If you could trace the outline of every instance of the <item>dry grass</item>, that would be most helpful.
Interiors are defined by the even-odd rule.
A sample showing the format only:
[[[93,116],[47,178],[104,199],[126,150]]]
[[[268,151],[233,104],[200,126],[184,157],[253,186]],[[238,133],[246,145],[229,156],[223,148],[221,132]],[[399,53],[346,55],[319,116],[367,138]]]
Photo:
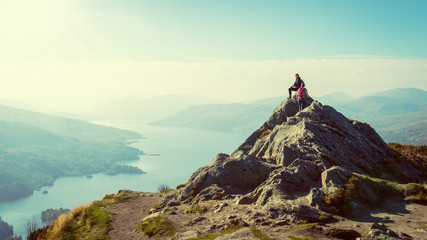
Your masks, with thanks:
[[[60,215],[54,223],[31,234],[31,240],[36,239],[62,239],[66,240],[70,239],[98,239],[96,240],[108,239],[107,233],[112,228],[110,224],[111,220],[109,216],[110,212],[102,209],[103,207],[122,202],[136,197],[138,195],[131,193],[120,193],[116,194],[106,195],[103,200],[94,202],[87,205],[81,205],[71,210],[69,214]]]
[[[262,133],[259,138],[262,138],[270,134],[271,130],[269,129],[268,129],[263,132]]]
[[[423,173],[424,173],[424,177],[427,177],[427,145],[415,146],[417,145],[409,145],[397,143],[388,143],[389,147],[390,147],[395,151],[397,159],[401,158],[405,158],[410,162]]]

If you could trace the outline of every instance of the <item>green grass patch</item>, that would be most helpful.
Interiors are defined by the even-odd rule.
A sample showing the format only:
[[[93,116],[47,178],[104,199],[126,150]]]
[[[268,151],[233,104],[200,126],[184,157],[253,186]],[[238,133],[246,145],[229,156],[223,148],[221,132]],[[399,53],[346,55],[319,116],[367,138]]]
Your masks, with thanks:
[[[152,237],[157,235],[166,236],[173,236],[176,232],[175,228],[172,225],[167,219],[161,216],[156,216],[158,217],[153,217],[142,221],[138,227],[142,232],[143,233],[151,238]]]
[[[110,224],[111,220],[110,216],[111,212],[101,209],[104,207],[122,202],[137,197],[137,194],[129,193],[120,193],[116,194],[107,195],[100,201],[95,201],[88,206],[80,206],[74,209],[67,215],[62,215],[52,224],[36,232],[32,237],[39,239],[61,239],[65,240],[84,239],[92,239],[105,240],[109,239],[107,234],[112,228]]]
[[[262,233],[257,229],[254,227],[249,227],[250,230],[254,233],[255,237],[261,240],[273,240],[273,239]]]
[[[342,216],[349,217],[353,217],[353,211],[352,202],[369,208],[377,207],[386,199],[391,196],[402,196],[401,192],[397,190],[397,183],[381,179],[369,177],[361,174],[354,174],[349,180],[349,182],[342,188],[338,189],[334,192],[323,196],[324,203],[335,208],[336,213]]]
[[[313,238],[307,238],[301,237],[297,237],[291,235],[287,236],[287,237],[293,240],[316,240]]]
[[[186,240],[199,240],[214,239],[218,237],[226,234],[230,234],[239,230],[243,228],[242,226],[234,226],[221,233],[217,234],[211,234],[207,236],[196,238],[190,238]]]
[[[317,230],[322,230],[322,227],[316,223],[310,223],[308,224],[304,224],[294,227],[287,228],[283,230],[284,232],[292,230],[307,228],[311,228]]]
[[[110,224],[111,220],[109,216],[110,212],[100,208],[123,202],[137,197],[137,195],[132,193],[122,193],[116,194],[106,195],[103,200],[93,202],[93,204],[85,210],[80,219],[75,219],[69,227],[69,231],[64,231],[63,239],[109,239],[107,234],[112,228]]]
[[[208,211],[208,210],[205,206],[197,205],[198,204],[191,206],[186,212],[190,214],[202,214]]]

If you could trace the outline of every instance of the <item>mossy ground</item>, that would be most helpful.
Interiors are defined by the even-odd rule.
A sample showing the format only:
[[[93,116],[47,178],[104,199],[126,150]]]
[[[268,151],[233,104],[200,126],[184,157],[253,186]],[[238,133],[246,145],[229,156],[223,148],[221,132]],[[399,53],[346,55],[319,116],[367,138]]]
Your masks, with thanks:
[[[229,234],[230,234],[239,230],[243,228],[242,226],[234,226],[221,233],[215,234],[211,234],[206,236],[195,238],[190,238],[186,240],[199,240],[214,239],[222,235]]]
[[[322,228],[319,224],[315,223],[311,223],[307,224],[304,224],[294,227],[287,228],[283,230],[284,232],[292,230],[307,228],[311,228],[317,230],[322,230]]]
[[[150,237],[150,238],[157,235],[166,236],[173,236],[176,232],[176,230],[172,225],[166,218],[161,216],[156,216],[158,217],[153,217],[145,220],[141,222],[138,228],[146,235]]]
[[[254,233],[255,237],[256,237],[261,240],[273,240],[273,239],[262,233],[257,229],[257,228],[253,227],[248,228]]]
[[[208,211],[207,207],[196,204],[196,205],[191,206],[186,212],[190,214],[202,214]]]
[[[359,174],[354,174],[345,186],[328,195],[324,195],[323,199],[326,204],[333,206],[337,214],[347,217],[352,217],[354,213],[352,205],[355,203],[360,206],[364,206],[368,208],[373,208],[378,206],[386,199],[391,196],[397,197],[401,195],[395,187],[397,183],[385,180],[374,178]]]
[[[313,238],[307,238],[301,237],[297,237],[290,235],[289,234],[288,238],[294,240],[316,240]]]
[[[325,236],[330,237],[332,237],[340,239],[355,239],[362,236],[358,233],[358,232],[354,230],[343,229],[339,229],[333,228],[335,229],[329,229],[324,231]]]

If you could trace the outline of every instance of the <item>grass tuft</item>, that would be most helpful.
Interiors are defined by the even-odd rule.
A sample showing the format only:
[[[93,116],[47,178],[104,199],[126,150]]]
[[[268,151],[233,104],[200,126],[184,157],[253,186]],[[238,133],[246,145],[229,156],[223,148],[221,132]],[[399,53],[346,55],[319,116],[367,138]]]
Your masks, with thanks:
[[[157,235],[164,236],[173,236],[176,232],[175,228],[172,225],[167,219],[161,216],[156,216],[158,217],[153,217],[145,220],[141,222],[138,228],[146,235],[150,237],[150,238]]]
[[[202,214],[208,211],[208,210],[205,206],[201,206],[196,204],[196,205],[191,206],[186,212],[190,214]]]
[[[249,227],[250,230],[254,233],[255,237],[261,240],[273,240],[273,239],[262,233],[257,229],[254,227]]]
[[[351,177],[346,185],[342,188],[337,189],[336,191],[323,196],[323,199],[326,204],[333,207],[337,214],[347,217],[352,217],[354,214],[352,205],[355,203],[371,208],[379,205],[386,199],[391,196],[401,196],[401,193],[396,189],[397,183],[385,180],[374,178],[359,174],[356,174]]]
[[[301,237],[297,237],[290,235],[287,237],[293,240],[316,240],[313,238],[307,238]]]
[[[226,234],[230,234],[239,230],[243,228],[242,226],[234,226],[221,233],[217,234],[211,234],[207,236],[196,238],[190,238],[186,240],[201,240],[214,239],[218,237]]]
[[[342,239],[355,239],[362,236],[358,233],[358,232],[354,230],[341,229],[337,229],[333,228],[335,229],[329,229],[324,231],[324,234],[328,237],[332,237]]]
[[[268,130],[263,131],[259,138],[263,138],[271,133],[271,130],[270,129],[266,129]]]
[[[158,187],[158,192],[163,194],[167,194],[171,189],[167,184],[160,184]]]
[[[317,230],[322,230],[322,227],[316,223],[310,223],[308,224],[304,224],[294,227],[287,228],[282,231],[286,232],[292,230],[307,228],[311,228]]]

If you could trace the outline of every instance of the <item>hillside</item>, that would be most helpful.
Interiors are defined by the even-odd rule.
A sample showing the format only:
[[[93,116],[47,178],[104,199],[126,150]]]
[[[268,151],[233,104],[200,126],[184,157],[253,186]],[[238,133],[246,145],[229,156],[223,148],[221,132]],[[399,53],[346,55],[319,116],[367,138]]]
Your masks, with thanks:
[[[427,124],[427,92],[420,89],[410,88],[404,89],[397,89],[385,91],[369,95],[356,99],[350,97],[344,93],[338,92],[314,98],[335,108],[350,118],[370,123],[382,137],[387,142],[400,142],[410,144],[422,145],[427,143],[427,131],[425,127]],[[246,104],[226,104],[204,105],[192,106],[168,117],[151,123],[154,125],[197,128],[218,131],[233,131],[249,133],[261,125],[262,121],[270,115],[277,102],[282,100],[285,97],[273,97],[275,98],[264,99]]]
[[[140,138],[139,134],[124,130],[97,125],[84,121],[55,117],[38,113],[0,106],[0,119],[5,119],[9,121],[0,121],[0,179],[0,201],[15,200],[30,195],[35,190],[43,186],[52,184],[56,178],[67,176],[79,176],[98,173],[112,174],[125,173],[131,173],[140,174],[145,172],[137,168],[120,164],[118,162],[137,160],[143,152],[127,145],[127,140]]]
[[[178,186],[176,190],[166,191],[162,194],[143,193],[124,191],[107,196],[102,200],[72,210],[70,215],[59,218],[56,223],[34,233],[30,239],[55,237],[66,239],[77,238],[118,239],[335,239],[425,239],[427,219],[427,206],[419,204],[427,204],[427,186],[421,183],[427,180],[424,172],[425,148],[392,145],[398,152],[389,147],[368,124],[349,119],[334,109],[315,101],[302,112],[298,112],[297,103],[293,98],[282,102],[264,124],[254,132],[230,155],[219,153],[210,163],[194,172],[186,182]],[[412,159],[410,152],[414,152],[416,156]]]

